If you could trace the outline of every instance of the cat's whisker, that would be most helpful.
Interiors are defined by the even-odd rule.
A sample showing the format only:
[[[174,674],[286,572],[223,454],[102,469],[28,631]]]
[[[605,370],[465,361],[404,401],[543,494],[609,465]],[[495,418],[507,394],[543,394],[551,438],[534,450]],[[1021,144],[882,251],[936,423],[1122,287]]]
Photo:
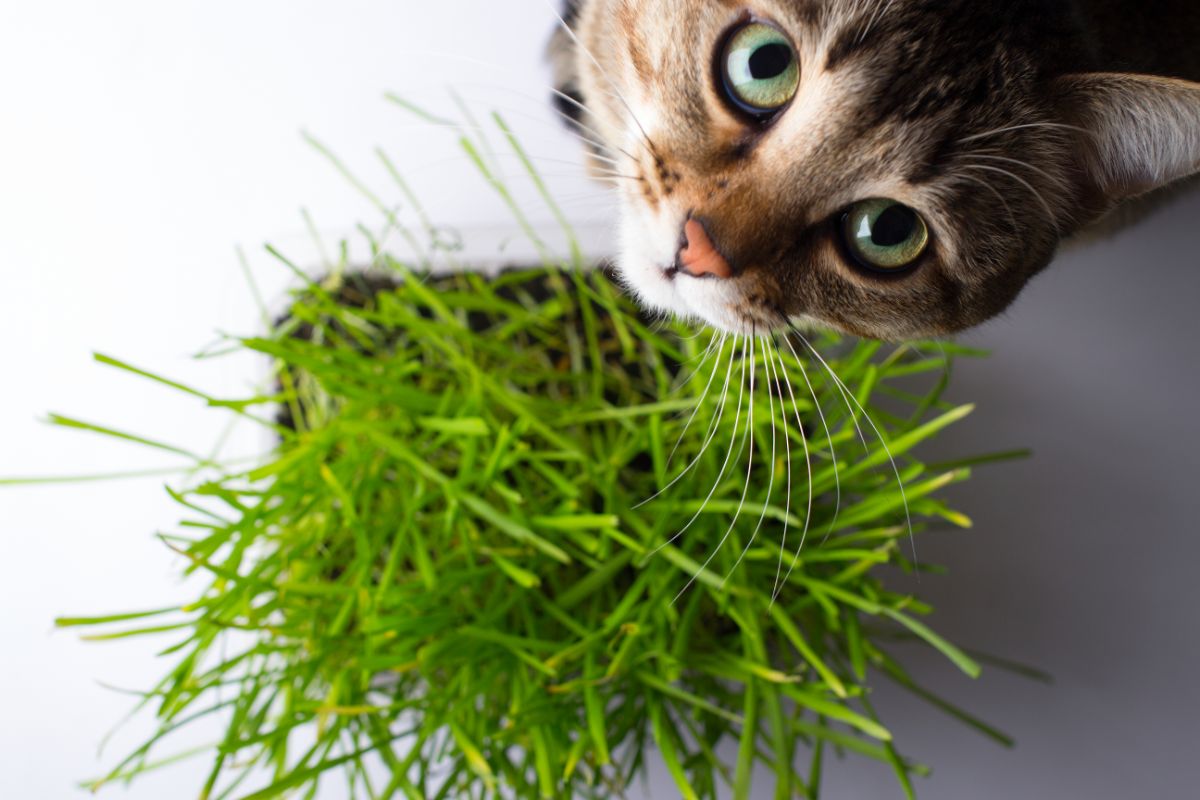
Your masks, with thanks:
[[[598,143],[603,143],[604,135],[598,129],[583,122],[579,119],[555,107],[554,112],[576,127],[596,137]],[[551,88],[552,95],[558,98],[585,114],[591,114],[592,110],[587,107],[586,103],[558,89]],[[622,151],[631,158],[633,158],[632,154]],[[607,148],[609,145],[605,143],[600,145]]]
[[[643,126],[639,119],[625,99],[623,94],[616,90],[615,85],[610,79],[608,82],[614,88],[610,90],[603,90],[603,93],[621,104],[629,118],[634,124],[640,133],[644,147],[651,156],[655,155],[653,142],[648,133]]]
[[[584,171],[583,174],[598,177],[613,177],[638,181],[642,180],[641,177],[624,173],[610,167],[598,166]]]
[[[707,346],[701,354],[682,361],[680,365],[687,365],[694,362],[697,366],[689,377],[680,385],[684,386],[694,380],[700,368],[723,343],[728,334],[722,331],[720,336],[712,335]],[[680,342],[692,342],[704,335],[705,330],[700,330],[690,336],[678,336]]]
[[[422,55],[479,66],[491,71],[512,72],[511,65],[505,65],[462,54],[430,50],[403,50],[405,56]],[[546,107],[544,100],[514,86],[488,82],[464,82],[456,86],[484,88],[490,92],[502,91],[532,102],[540,111]],[[548,109],[567,123],[587,132],[597,138],[584,140],[602,149],[616,149],[635,161],[634,156],[604,141],[604,134],[550,105]],[[576,98],[566,94],[551,84],[540,84],[540,88],[546,90],[556,97],[586,113],[592,112],[585,104]],[[531,120],[547,122],[542,116],[508,106],[502,109],[509,114],[516,114]],[[422,124],[444,127],[462,128],[462,126],[433,117]],[[472,127],[471,131],[478,131],[479,127]]]
[[[555,164],[576,167],[583,169],[582,165],[576,160],[563,159],[550,156],[539,156],[535,154],[529,153],[528,156],[531,160],[549,164]],[[520,160],[520,156],[513,154],[514,157]],[[510,154],[502,154],[507,156]]]
[[[1050,185],[1064,188],[1066,180],[1062,177],[1054,175],[1043,169],[1024,160],[1000,155],[994,155],[982,152],[975,152],[972,157],[1011,164],[1017,166],[1023,167],[1033,173],[1045,179]],[[1043,205],[1047,205],[1044,199],[1042,199]],[[1035,192],[1041,198],[1040,193]]]
[[[600,155],[594,152],[589,152],[586,157],[591,160],[607,165],[609,169],[611,169],[619,171],[623,166],[622,162],[620,162],[614,159]]]
[[[604,178],[612,178],[624,181],[642,181],[640,177],[613,172],[600,174],[589,172],[584,165],[568,160],[528,153],[528,159],[536,165],[549,164],[575,168],[570,171],[556,171],[552,172],[539,169],[536,174],[544,178],[575,178],[591,180],[600,180]],[[410,176],[420,175],[452,165],[474,163],[473,158],[463,151],[441,158],[426,160],[409,172]],[[517,168],[521,166],[521,158],[517,153],[495,152],[490,155],[497,161],[499,166]],[[472,130],[461,126],[448,126],[461,131]],[[614,185],[628,185],[623,182]]]
[[[578,129],[573,133],[582,140],[602,150],[615,150],[636,162],[637,158],[622,147],[604,141],[604,134],[594,127],[590,126],[558,109],[553,109],[555,113]],[[592,112],[584,103],[556,89],[552,89],[553,94],[576,107],[585,113],[591,114]],[[589,134],[586,138],[581,132]]]
[[[753,545],[764,524],[772,495],[775,481],[775,464],[777,453],[777,431],[774,395],[771,384],[771,375],[766,336],[758,336],[758,341],[763,357],[771,423],[771,449],[768,478],[768,485],[763,500],[759,518],[752,534],[739,556],[723,581],[722,589],[740,565]],[[755,433],[751,430],[751,441]],[[750,402],[754,402],[753,392]]]
[[[597,140],[585,135],[579,130],[572,130],[567,133],[573,136],[581,143],[588,145],[592,148],[588,152],[589,155],[597,155],[597,150],[606,150],[607,146]],[[568,115],[562,115],[564,119],[570,122],[574,122]]]
[[[678,335],[678,338],[682,341],[693,341],[708,333],[711,333],[711,329],[701,327],[697,327],[691,335]],[[710,341],[710,347],[715,338]]]
[[[797,358],[797,364],[801,372],[802,377],[810,393],[819,419],[825,431],[832,464],[835,487],[835,505],[833,515],[822,542],[828,541],[839,519],[842,496],[842,491],[839,466],[836,449],[833,440],[832,433],[818,395],[805,367],[802,361]]]
[[[681,362],[681,367],[696,362],[696,365],[689,376],[677,385],[681,390],[691,384],[701,372],[708,361],[715,353],[719,354],[723,349],[727,333],[722,333],[721,337],[713,336],[703,353],[698,356]],[[710,372],[708,379],[699,399],[693,408],[690,416],[680,436],[667,459],[666,464],[668,469],[673,458],[688,430],[698,413],[705,403],[719,369],[720,360],[719,355]],[[699,334],[689,337],[685,337],[684,341],[694,340]],[[681,411],[675,418],[682,417],[685,412]]]
[[[964,144],[1005,133],[1013,132],[1021,130],[1037,129],[1064,130],[1095,137],[1095,133],[1084,128],[1063,123],[1043,122],[1034,122],[997,128],[986,132],[971,135],[957,140],[959,144]]]
[[[506,86],[494,84],[475,84],[475,86],[493,91],[503,91],[537,103],[540,112],[543,106],[565,123],[579,129],[568,131],[573,136],[604,151],[611,147],[603,142],[603,135],[552,105],[547,105],[527,94]],[[543,131],[551,131],[556,135],[553,141],[557,141],[562,132],[562,127],[542,114],[507,105],[500,105],[489,99],[489,107],[506,115],[538,123],[543,126]],[[467,125],[438,117],[422,117],[419,121],[400,126],[402,128],[443,128],[468,133],[481,133],[482,125]],[[558,90],[546,85],[545,88],[554,95],[571,99]],[[528,142],[529,134],[522,134],[522,139]],[[585,136],[579,130],[585,131],[595,137]],[[551,137],[545,136],[546,142],[552,141]]]
[[[526,84],[524,75],[518,76],[512,65],[490,61],[476,57],[447,51],[412,49],[404,49],[400,54],[404,56],[428,56],[447,61],[463,63],[481,67],[492,73],[497,72],[511,74],[521,87],[532,86],[545,90],[585,112],[591,113],[589,109],[577,99],[565,94],[555,86],[548,84]],[[503,91],[534,103],[537,108],[543,109],[545,105],[543,98],[534,96],[515,85],[491,82],[462,81],[454,83],[457,87],[486,89],[490,92]],[[531,118],[541,119],[527,112],[517,112]],[[561,111],[552,107],[551,111],[561,115]],[[516,110],[510,108],[505,111],[511,113]]]
[[[970,163],[961,165],[961,169],[972,169],[989,171],[1006,176],[1019,183],[1032,193],[1046,212],[1048,220],[1055,221],[1057,218],[1051,206],[1038,189],[1025,179],[1006,169],[983,164]]]
[[[631,175],[619,175],[615,173],[602,173],[598,172],[588,173],[577,169],[575,173],[570,170],[556,170],[556,172],[549,172],[539,169],[538,174],[539,178],[568,179],[585,179],[589,181],[606,181],[618,186],[625,186],[624,181],[638,181],[642,180]]]
[[[595,206],[599,209],[616,209],[619,200],[613,193],[597,191],[592,187],[584,191],[555,193],[555,202],[560,205],[573,205],[587,202]],[[594,219],[576,220],[576,224],[594,222]]]
[[[807,474],[808,497],[804,525],[799,543],[795,552],[795,558],[781,581],[777,586],[771,602],[775,601],[790,577],[805,545],[810,529],[815,498],[811,452],[791,380],[781,353],[776,350],[779,370],[782,374],[790,397],[798,428],[798,434],[803,444]]]
[[[738,452],[748,445],[747,469],[742,494],[734,515],[725,533],[717,545],[697,571],[675,597],[672,603],[677,602],[707,569],[723,548],[735,529],[745,505],[751,483],[754,458],[754,423],[756,364],[757,349],[754,340],[758,337],[748,334],[743,341],[750,351],[749,366],[749,400],[746,426]],[[720,475],[714,485],[713,492],[719,486]],[[707,506],[708,498],[701,507],[701,512]],[[743,365],[746,357],[743,353]],[[736,437],[736,426],[733,435]]]
[[[972,157],[1004,162],[1018,166],[1021,166],[1042,177],[1053,184],[1061,184],[1065,181],[1062,177],[1053,175],[1047,171],[1024,160],[1015,158],[997,155],[993,155],[983,152],[972,153]]]
[[[988,182],[974,176],[963,174],[956,174],[956,178],[968,181],[977,185],[982,186],[998,198],[1011,222],[1014,231],[1019,231],[1020,227],[1009,203],[1006,197],[998,190]]]
[[[674,457],[696,417],[706,401],[719,367],[719,359],[710,372],[708,381],[702,394],[671,451],[665,464],[668,469]],[[723,348],[728,334],[723,332],[720,338],[714,337],[710,343],[708,352],[711,352],[713,343],[719,342],[717,353]],[[707,362],[708,354],[700,366]],[[690,382],[690,378],[684,385]],[[700,372],[698,367],[696,372]]]
[[[571,132],[575,137],[601,150],[606,151],[614,149],[635,161],[635,157],[627,151],[604,141],[604,135],[597,129],[568,114],[552,104],[548,109],[566,124],[575,128]],[[539,108],[543,105],[541,101],[524,92],[508,86],[482,83],[473,85],[486,89],[503,91],[536,103]],[[542,86],[556,97],[585,113],[592,113],[584,103],[552,86]],[[507,114],[517,115],[526,119],[549,124],[541,115],[511,107],[500,107]],[[553,125],[555,131],[562,131],[558,126]]]
[[[570,194],[556,194],[555,201],[561,205],[564,201],[573,199],[577,201],[592,201],[597,205],[603,204],[604,208],[617,208],[619,200],[619,190],[630,186],[630,182],[626,179],[603,176],[587,176],[589,188],[581,192]],[[585,176],[569,174],[543,174],[539,176],[548,179],[567,179],[574,180],[581,179]]]
[[[699,452],[687,466],[669,483],[653,495],[634,506],[633,510],[640,508],[660,497],[680,482],[699,462],[716,436],[727,405],[730,384],[737,347],[736,341],[731,348],[725,380],[716,415],[711,423],[704,442]],[[719,363],[714,366],[714,373]]]
[[[600,185],[606,187],[611,191],[618,194],[623,190],[631,186],[631,181],[617,178],[606,178],[598,177],[592,179]]]
[[[780,591],[783,562],[787,549],[787,537],[790,525],[792,486],[792,456],[790,442],[790,434],[783,390],[779,375],[779,368],[775,361],[779,354],[773,336],[769,342],[771,350],[771,357],[768,362],[770,372],[773,376],[776,390],[780,403],[780,414],[783,426],[783,439],[785,446],[786,491],[785,499],[784,522],[780,545],[780,551],[771,604],[773,605]]]
[[[562,29],[579,49],[597,69],[600,75],[612,88],[616,92],[615,96],[626,110],[640,131],[648,150],[653,153],[652,141],[626,99],[619,91],[615,82],[608,73],[601,65],[588,47],[583,42],[554,6],[552,0],[546,0],[547,6],[560,25]]]
[[[642,182],[640,177],[599,169],[587,174],[588,177],[598,180],[608,179],[613,180]]]
[[[877,4],[875,12],[870,19],[857,39],[857,43],[861,45],[865,40],[877,22],[881,19],[885,18],[888,12],[894,4],[895,0],[888,0],[882,5]]]
[[[702,504],[688,522],[679,531],[653,551],[650,555],[655,555],[663,549],[676,541],[698,520],[717,491],[734,455],[734,442],[737,437],[745,393],[746,379],[746,361],[744,352],[747,336],[743,335],[740,341],[742,353],[742,363],[736,412],[731,435],[730,446],[722,466]],[[735,347],[731,353],[731,365],[734,354],[739,349]]]
[[[650,324],[650,330],[656,334],[661,334],[665,333],[672,322],[672,319],[662,314],[658,314],[654,320]]]
[[[868,424],[872,428],[890,463],[897,482],[904,510],[909,538],[913,554],[914,564],[918,562],[913,523],[905,485],[897,463],[889,445],[878,426],[862,404],[846,386],[828,363],[802,333],[793,326],[792,330],[825,368],[841,392],[845,401],[857,407]],[[785,336],[785,340],[795,356],[790,340]]]
[[[834,387],[842,398],[849,418],[855,430],[858,439],[862,446],[865,454],[870,452],[870,446],[865,433],[859,421],[859,415],[854,406],[848,400],[847,391],[842,387],[846,385],[839,380],[834,383]],[[814,349],[807,339],[788,321],[789,329],[802,337],[810,349]],[[831,373],[831,377],[838,377],[826,363],[826,371]],[[785,335],[784,339],[791,350],[791,344],[787,340]],[[796,351],[792,350],[794,356]]]

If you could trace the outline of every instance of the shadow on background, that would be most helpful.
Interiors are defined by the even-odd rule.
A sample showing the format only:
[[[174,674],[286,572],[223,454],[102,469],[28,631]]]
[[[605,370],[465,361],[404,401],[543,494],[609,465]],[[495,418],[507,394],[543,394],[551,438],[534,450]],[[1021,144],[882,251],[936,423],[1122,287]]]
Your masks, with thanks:
[[[1196,721],[1200,706],[1195,670],[1200,658],[1200,627],[1194,590],[1200,554],[1200,420],[1196,413],[1200,374],[1196,345],[1200,338],[1200,260],[1196,246],[1200,196],[1192,195],[1132,232],[1066,255],[1032,286],[1011,314],[967,340],[995,352],[989,360],[958,365],[950,399],[980,404],[974,417],[938,442],[935,458],[1027,446],[1036,451],[1033,460],[979,469],[974,481],[956,490],[955,501],[977,522],[974,532],[928,536],[920,546],[921,560],[950,566],[951,575],[908,582],[937,608],[936,627],[957,643],[1031,664],[1053,674],[1057,684],[1048,687],[990,669],[978,683],[963,678],[931,652],[912,647],[909,661],[923,681],[1018,739],[1016,751],[1006,751],[896,690],[881,690],[880,706],[905,751],[936,766],[935,776],[919,787],[922,800],[1181,798],[1195,796],[1200,767]],[[848,760],[829,776],[829,799],[900,797],[886,770]]]

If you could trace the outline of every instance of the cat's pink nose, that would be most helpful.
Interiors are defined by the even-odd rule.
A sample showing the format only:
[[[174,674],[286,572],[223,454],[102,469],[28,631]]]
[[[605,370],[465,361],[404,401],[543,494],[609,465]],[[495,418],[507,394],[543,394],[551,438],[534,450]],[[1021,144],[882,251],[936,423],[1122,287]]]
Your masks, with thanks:
[[[692,277],[713,277],[719,279],[731,278],[734,272],[728,262],[716,248],[702,223],[695,219],[690,219],[685,223],[684,234],[685,245],[679,253],[679,268]]]

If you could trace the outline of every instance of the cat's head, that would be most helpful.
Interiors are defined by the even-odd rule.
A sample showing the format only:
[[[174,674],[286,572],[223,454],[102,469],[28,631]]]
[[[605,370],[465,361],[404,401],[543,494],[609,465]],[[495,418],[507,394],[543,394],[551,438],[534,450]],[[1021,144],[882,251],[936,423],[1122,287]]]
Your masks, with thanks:
[[[1055,75],[1053,64],[1074,54],[1045,51],[1030,23],[1004,3],[855,0],[577,0],[553,50],[561,91],[560,108],[576,119],[595,175],[614,184],[621,197],[619,273],[647,307],[747,334],[805,322],[876,338],[897,339],[957,332],[999,314],[1052,258],[1061,239],[1095,220],[1119,201],[1195,172],[1200,165],[1200,89],[1184,81],[1106,74]]]

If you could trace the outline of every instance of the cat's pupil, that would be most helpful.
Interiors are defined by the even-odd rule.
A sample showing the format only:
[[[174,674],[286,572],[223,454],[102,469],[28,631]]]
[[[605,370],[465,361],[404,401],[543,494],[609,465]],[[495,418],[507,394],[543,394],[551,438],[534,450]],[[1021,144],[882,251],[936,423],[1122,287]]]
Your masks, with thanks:
[[[761,46],[752,53],[749,60],[750,75],[756,80],[769,80],[783,75],[791,65],[793,56],[790,47],[782,43],[774,43]]]
[[[908,241],[913,235],[917,226],[917,220],[915,212],[905,206],[897,204],[889,207],[879,215],[872,227],[871,238],[873,244],[880,247],[895,247]]]

